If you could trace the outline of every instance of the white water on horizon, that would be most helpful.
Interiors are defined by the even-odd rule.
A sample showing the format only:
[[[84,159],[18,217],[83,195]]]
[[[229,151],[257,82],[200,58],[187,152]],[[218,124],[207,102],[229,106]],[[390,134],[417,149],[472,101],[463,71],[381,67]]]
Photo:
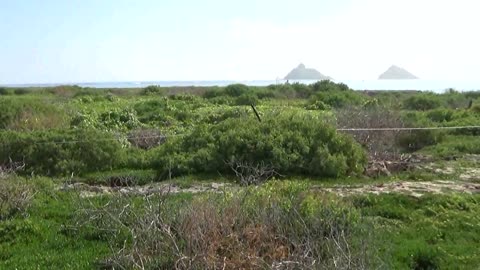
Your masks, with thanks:
[[[354,80],[334,81],[337,82],[342,82],[346,84],[351,88],[355,90],[414,90],[427,91],[442,92],[447,89],[452,88],[461,91],[476,91],[480,90],[480,81],[458,81],[436,80],[423,80],[420,79],[416,80]],[[223,81],[161,81],[139,82],[103,82],[85,83],[31,84],[3,85],[11,87],[45,87],[63,85],[77,85],[82,87],[101,88],[140,88],[152,85],[158,85],[168,87],[179,86],[177,87],[196,86],[204,87],[213,86],[225,86],[236,83],[240,83],[252,86],[263,86],[286,83],[286,80],[263,80],[241,81],[225,80]],[[311,84],[317,82],[314,80],[306,80],[302,81],[290,81],[290,83],[298,82],[300,83]]]

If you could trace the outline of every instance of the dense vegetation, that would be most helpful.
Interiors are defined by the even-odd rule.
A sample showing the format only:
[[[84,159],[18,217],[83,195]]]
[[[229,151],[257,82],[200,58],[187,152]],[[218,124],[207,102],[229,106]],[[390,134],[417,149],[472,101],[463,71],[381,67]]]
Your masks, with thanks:
[[[396,176],[373,178],[365,173],[371,164],[380,161],[394,162],[402,155],[413,153],[427,156],[434,164],[456,159],[465,167],[465,155],[480,155],[480,128],[398,131],[355,131],[350,128],[452,127],[480,125],[480,93],[449,90],[442,93],[403,91],[353,91],[346,85],[323,80],[312,85],[292,84],[251,87],[239,84],[223,87],[183,88],[152,86],[142,89],[93,89],[70,86],[47,88],[0,88],[0,268],[68,268],[75,269],[108,268],[182,269],[289,268],[281,262],[295,262],[299,268],[382,269],[431,269],[474,268],[480,264],[479,238],[480,196],[466,194],[428,195],[418,198],[400,194],[341,196],[320,191],[315,186],[327,183],[360,183],[372,181],[392,181]],[[244,187],[213,194],[159,194],[148,196],[133,194],[94,196],[60,188],[67,182],[83,182],[91,185],[126,186],[168,181],[187,186],[191,178],[231,182],[236,180],[244,185],[259,184],[270,179],[277,179],[256,187]],[[400,173],[416,180],[425,180],[425,175],[414,170]],[[250,105],[257,109],[259,120]]]

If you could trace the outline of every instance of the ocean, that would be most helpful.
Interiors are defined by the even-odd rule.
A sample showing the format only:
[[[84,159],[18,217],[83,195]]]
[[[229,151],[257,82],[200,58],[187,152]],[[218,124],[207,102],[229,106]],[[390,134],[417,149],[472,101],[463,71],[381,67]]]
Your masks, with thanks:
[[[460,91],[476,91],[480,90],[480,81],[459,81],[437,80],[345,80],[336,82],[342,82],[346,84],[351,88],[355,90],[414,90],[425,91],[442,92],[450,88]],[[286,80],[260,80],[244,81],[222,80],[216,81],[159,81],[137,82],[103,82],[81,83],[62,83],[40,84],[26,84],[2,85],[9,87],[48,87],[62,85],[77,85],[82,87],[99,88],[142,88],[151,85],[158,85],[167,87],[204,86],[226,86],[231,84],[240,83],[252,86],[263,86],[286,83]],[[316,81],[305,80],[303,81],[290,81],[290,83],[298,82],[308,84],[316,83]]]

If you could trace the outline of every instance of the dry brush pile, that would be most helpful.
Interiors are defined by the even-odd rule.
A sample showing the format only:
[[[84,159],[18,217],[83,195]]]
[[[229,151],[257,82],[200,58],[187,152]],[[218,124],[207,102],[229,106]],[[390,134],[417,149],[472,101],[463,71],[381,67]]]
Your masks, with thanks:
[[[109,240],[112,250],[112,256],[101,263],[103,268],[116,269],[312,269],[369,269],[378,263],[373,254],[374,247],[366,236],[370,235],[359,215],[346,204],[330,196],[310,193],[296,183],[273,181],[261,187],[249,188],[237,194],[210,195],[201,195],[190,201],[177,200],[167,194],[151,196],[137,197],[122,195],[112,197],[105,203],[100,205],[90,202],[80,207],[76,221],[72,226],[77,231],[85,230]]]

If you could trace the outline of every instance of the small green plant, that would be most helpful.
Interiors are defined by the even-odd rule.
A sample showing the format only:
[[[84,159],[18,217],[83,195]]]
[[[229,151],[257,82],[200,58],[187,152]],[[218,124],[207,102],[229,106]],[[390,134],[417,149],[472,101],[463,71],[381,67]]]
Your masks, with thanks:
[[[241,105],[239,106],[246,105],[256,105],[258,102],[258,97],[252,93],[246,93],[244,94],[243,94],[236,99],[236,105]]]
[[[440,101],[439,101],[437,96],[429,94],[418,94],[420,95],[415,95],[410,97],[403,102],[403,106],[405,109],[412,110],[416,110],[425,111],[435,109],[441,106]]]
[[[13,90],[5,88],[6,87],[0,87],[0,96],[3,95],[11,95],[13,94]]]
[[[155,85],[151,85],[144,88],[142,92],[145,95],[162,95],[162,96],[166,94],[166,93],[165,89],[164,89],[159,86]]]
[[[226,87],[224,91],[225,91],[226,95],[233,97],[239,97],[244,94],[247,94],[250,90],[248,86],[241,84],[234,84]]]

